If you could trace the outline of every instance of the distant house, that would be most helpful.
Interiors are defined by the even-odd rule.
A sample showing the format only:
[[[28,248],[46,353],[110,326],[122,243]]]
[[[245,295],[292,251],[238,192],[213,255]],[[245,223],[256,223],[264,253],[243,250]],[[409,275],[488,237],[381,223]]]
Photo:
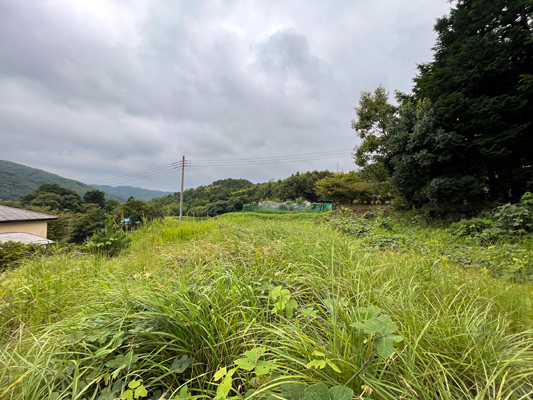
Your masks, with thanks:
[[[41,213],[14,208],[6,206],[0,205],[0,243],[11,241],[21,242],[27,244],[34,243],[44,245],[54,243],[47,238],[47,225],[48,221],[57,219],[58,217]]]

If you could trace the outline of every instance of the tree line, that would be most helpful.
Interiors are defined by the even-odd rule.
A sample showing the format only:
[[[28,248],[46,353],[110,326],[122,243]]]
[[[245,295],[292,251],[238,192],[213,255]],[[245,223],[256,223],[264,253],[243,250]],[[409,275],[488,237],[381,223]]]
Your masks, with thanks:
[[[96,190],[87,191],[82,197],[73,190],[61,187],[57,183],[42,184],[38,189],[21,197],[19,202],[5,200],[0,204],[58,216],[57,220],[48,221],[48,238],[57,242],[70,243],[82,243],[90,237],[95,231],[105,230],[105,220],[113,220],[117,226],[124,228],[134,227],[146,220],[164,216],[164,209],[143,201],[131,198],[122,204],[113,199],[106,200],[104,191]]]
[[[346,172],[342,171],[332,172],[326,170],[292,174],[289,178],[255,184],[245,179],[236,179],[230,178],[216,181],[212,184],[184,190],[184,215],[199,217],[211,217],[230,212],[241,211],[244,204],[269,200],[279,202],[333,202],[337,203],[370,202],[381,198],[370,183],[363,180],[363,174],[354,171]],[[50,183],[41,185],[38,189],[21,197],[19,202],[2,200],[1,204],[58,216],[57,220],[48,221],[48,237],[54,241],[66,243],[82,243],[92,236],[94,232],[105,231],[106,221],[113,220],[117,227],[132,229],[147,221],[165,216],[179,216],[180,193],[176,193],[147,201],[138,200],[131,197],[123,204],[113,199],[106,199],[104,191],[92,189],[81,196],[73,190]]]
[[[244,204],[269,200],[278,202],[293,201],[299,201],[320,202],[329,200],[315,191],[315,185],[319,180],[332,176],[332,171],[316,171],[294,174],[287,178],[278,180],[271,180],[267,182],[255,184],[245,179],[236,179],[230,178],[216,181],[208,185],[184,190],[184,215],[195,216],[214,216],[229,212],[241,211]],[[153,199],[148,202],[165,208],[170,215],[179,215],[180,192],[175,194]]]
[[[455,6],[448,15],[438,19],[435,27],[438,37],[432,62],[419,65],[412,94],[396,92],[395,102],[390,102],[388,92],[381,86],[373,92],[363,92],[355,109],[357,117],[351,124],[362,142],[355,150],[355,161],[365,175],[380,174],[387,177],[397,195],[397,203],[410,208],[426,207],[444,213],[454,210],[478,210],[489,202],[518,202],[522,195],[533,188],[533,4],[530,0],[496,0],[488,2],[481,0],[461,0],[453,2]]]

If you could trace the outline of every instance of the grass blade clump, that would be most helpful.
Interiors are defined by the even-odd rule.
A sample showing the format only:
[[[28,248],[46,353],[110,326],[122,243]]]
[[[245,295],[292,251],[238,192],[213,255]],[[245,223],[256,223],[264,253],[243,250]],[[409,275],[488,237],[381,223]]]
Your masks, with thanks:
[[[458,252],[463,245],[443,230],[399,226],[392,222],[382,229],[378,217],[370,222],[372,236],[356,237],[321,222],[320,216],[290,219],[288,215],[258,217],[240,213],[211,220],[177,222],[171,218],[155,222],[130,234],[131,247],[116,258],[69,254],[30,260],[21,267],[0,276],[1,303],[0,398],[13,399],[104,399],[137,394],[141,398],[172,398],[176,396],[236,396],[289,398],[319,384],[324,396],[348,396],[378,399],[513,399],[526,398],[533,388],[533,332],[531,328],[531,286],[492,278],[481,269],[464,268],[444,256],[445,241]],[[405,237],[394,246],[376,246],[376,240],[389,234]]]

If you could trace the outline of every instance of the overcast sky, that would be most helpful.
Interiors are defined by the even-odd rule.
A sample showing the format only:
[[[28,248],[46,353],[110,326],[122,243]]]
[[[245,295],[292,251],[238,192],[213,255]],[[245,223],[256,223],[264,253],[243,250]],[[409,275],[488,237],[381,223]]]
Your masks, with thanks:
[[[432,29],[437,18],[449,12],[450,4],[443,0],[354,0],[304,1],[214,0],[210,1],[116,0],[0,0],[0,159],[13,161],[88,183],[167,165],[182,158],[201,160],[258,158],[352,149],[358,142],[350,126],[361,91],[372,91],[381,84],[388,90],[410,91],[417,63],[431,61],[436,35]],[[300,162],[254,165],[222,168],[210,166],[192,168],[186,172],[186,187],[193,187],[227,177],[244,178],[257,182],[282,178],[298,171],[355,166],[349,157]],[[171,191],[178,190],[179,173],[160,168],[151,180],[118,180],[107,182]]]

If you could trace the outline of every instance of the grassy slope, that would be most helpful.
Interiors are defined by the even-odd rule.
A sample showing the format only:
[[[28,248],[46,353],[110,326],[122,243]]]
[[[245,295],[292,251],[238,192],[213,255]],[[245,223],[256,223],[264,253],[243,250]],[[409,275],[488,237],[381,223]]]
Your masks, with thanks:
[[[41,185],[45,183],[56,183],[63,187],[76,191],[78,194],[83,195],[86,191],[94,189],[94,188],[81,182],[59,176],[45,171],[9,161],[0,160],[0,198],[4,200],[9,200],[18,201],[19,197],[35,190]]]
[[[141,377],[149,391],[164,390],[167,398],[186,382],[193,393],[214,396],[213,374],[221,367],[230,365],[247,350],[262,345],[269,350],[266,359],[277,363],[279,371],[309,384],[320,380],[330,386],[346,383],[358,372],[348,385],[362,398],[477,399],[519,399],[521,391],[531,389],[533,373],[532,287],[493,279],[476,270],[465,270],[442,256],[442,247],[462,246],[444,231],[394,227],[417,244],[394,251],[371,248],[369,242],[338,233],[312,214],[278,215],[235,214],[208,221],[178,223],[169,219],[133,233],[132,248],[117,259],[103,259],[87,255],[61,254],[51,258],[34,260],[19,269],[0,276],[0,324],[2,331],[0,361],[0,399],[97,398],[102,389],[122,379],[124,383]],[[380,307],[394,320],[403,339],[392,358],[383,361],[370,346],[371,338],[349,326],[362,318],[360,307],[372,304]],[[269,285],[280,285],[289,290],[299,306],[293,318],[271,314],[272,304],[268,297]],[[234,388],[259,389],[254,396],[259,398],[277,383],[266,378],[250,379],[254,374],[236,371]],[[117,368],[105,365],[130,351],[139,357],[134,366],[126,367],[106,386],[107,377]],[[341,370],[305,368],[318,349]],[[182,374],[168,371],[174,359],[184,354],[194,358],[195,363]],[[314,310],[306,316],[303,309]]]

